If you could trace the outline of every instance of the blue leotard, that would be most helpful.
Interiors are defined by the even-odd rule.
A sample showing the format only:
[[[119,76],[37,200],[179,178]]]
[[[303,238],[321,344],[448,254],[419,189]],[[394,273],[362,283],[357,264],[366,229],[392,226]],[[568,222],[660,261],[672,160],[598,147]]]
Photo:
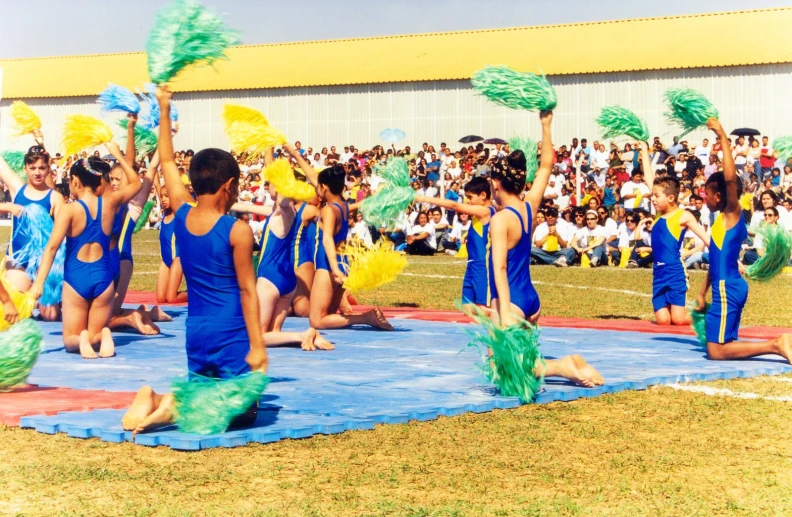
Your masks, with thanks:
[[[652,228],[651,237],[652,250],[654,262],[653,275],[653,309],[657,311],[670,305],[685,307],[686,303],[686,295],[688,288],[688,282],[684,264],[681,258],[680,250],[686,231],[680,225],[681,217],[686,212],[682,209],[677,209],[677,211],[667,216],[657,218]]]
[[[748,236],[745,221],[741,218],[733,228],[726,230],[723,215],[719,213],[711,228],[711,237],[709,245],[710,276],[712,285],[712,304],[706,316],[706,335],[708,342],[727,343],[737,340],[742,311],[747,302],[748,292],[748,284],[739,272],[738,263],[742,244]]]
[[[111,239],[116,239],[116,247],[111,250],[111,264],[114,275],[114,279],[117,281],[120,274],[120,261],[126,260],[133,262],[131,249],[132,245],[132,236],[136,222],[132,217],[128,209],[128,205],[124,205],[114,218]]]
[[[85,300],[92,300],[100,296],[113,282],[109,244],[111,237],[103,232],[102,221],[103,200],[99,196],[97,204],[97,212],[96,217],[92,217],[88,208],[84,201],[80,200],[76,201],[84,208],[86,216],[86,226],[79,236],[72,237],[66,236],[66,256],[64,270],[64,282],[70,286]],[[99,243],[103,253],[101,258],[93,262],[84,262],[78,259],[79,251],[86,245],[92,243]]]
[[[159,237],[161,257],[162,262],[169,268],[170,268],[174,259],[180,256],[176,241],[173,225],[174,218],[169,223],[165,223],[164,218],[160,226],[160,233]]]
[[[489,221],[483,225],[477,218],[473,216],[466,242],[468,260],[463,282],[462,299],[464,304],[488,305],[491,297],[488,265]],[[489,206],[490,218],[495,214],[495,207]]]
[[[245,358],[250,350],[249,340],[244,320],[230,236],[232,228],[236,221],[232,216],[222,215],[211,230],[203,235],[194,235],[187,229],[186,220],[192,207],[185,203],[179,208],[172,222],[173,230],[183,252],[181,260],[189,294],[188,315],[186,322],[186,349],[190,374],[216,378],[231,378],[249,371]]]
[[[301,207],[298,209],[295,221],[299,221],[299,225],[295,233],[293,250],[294,260],[294,267],[295,269],[305,263],[314,263],[317,227],[316,221],[303,222],[302,216],[307,203],[303,203]]]
[[[49,190],[47,194],[41,199],[35,200],[29,199],[24,193],[27,186],[25,183],[18,191],[14,197],[13,203],[25,207],[29,205],[34,204],[41,206],[44,210],[52,216],[53,214],[53,206],[51,200],[52,190]],[[12,236],[7,253],[9,260],[13,257],[14,252],[20,250],[26,244],[23,236],[19,234],[18,229],[19,223],[19,219],[15,214],[12,218]],[[20,268],[26,268],[28,264],[21,264],[15,263],[14,266]]]
[[[325,270],[330,271],[329,261],[323,245],[323,228],[318,228],[316,234],[315,255],[314,262],[317,270]],[[345,202],[343,208],[337,203],[332,204],[339,209],[341,219],[339,232],[334,235],[333,239],[337,250],[341,243],[346,241],[348,233],[348,207]],[[346,266],[346,261],[341,254],[336,253],[336,259],[342,271],[344,271]]]
[[[263,227],[260,245],[261,253],[257,271],[257,277],[268,279],[277,289],[282,297],[290,293],[296,288],[296,278],[294,266],[293,248],[297,226],[295,218],[283,239],[278,237],[271,231],[270,225],[271,217],[268,217]]]
[[[538,312],[540,308],[540,301],[537,293],[531,281],[530,272],[530,262],[532,219],[531,206],[526,202],[527,214],[527,221],[524,222],[520,213],[512,207],[507,206],[505,209],[514,213],[519,219],[522,231],[521,237],[516,246],[507,252],[507,271],[511,303],[520,308],[525,318],[529,318]],[[495,281],[491,251],[491,240],[488,244],[489,264],[489,279],[493,299],[499,298]]]

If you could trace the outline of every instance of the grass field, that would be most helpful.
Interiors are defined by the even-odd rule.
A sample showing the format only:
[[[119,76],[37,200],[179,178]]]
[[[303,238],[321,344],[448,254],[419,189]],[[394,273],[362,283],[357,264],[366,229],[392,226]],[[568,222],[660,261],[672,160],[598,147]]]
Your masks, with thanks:
[[[193,453],[38,434],[32,431],[0,427],[0,514],[51,515],[417,515],[615,515],[792,515],[792,454],[788,442],[792,425],[792,376],[778,376],[651,389],[565,403],[558,403],[395,426],[379,426],[373,431]],[[651,271],[560,269],[544,267],[531,269],[546,315],[597,318],[651,319]],[[459,295],[464,262],[445,256],[411,260],[405,276],[373,294],[358,297],[359,302],[450,309]],[[788,276],[766,285],[753,285],[742,323],[788,326],[792,315]],[[153,290],[158,259],[157,234],[152,231],[135,235],[136,266],[132,289]],[[754,394],[754,399],[716,396],[712,393]],[[691,288],[697,290],[704,276],[691,274]],[[682,389],[710,389],[709,394]]]

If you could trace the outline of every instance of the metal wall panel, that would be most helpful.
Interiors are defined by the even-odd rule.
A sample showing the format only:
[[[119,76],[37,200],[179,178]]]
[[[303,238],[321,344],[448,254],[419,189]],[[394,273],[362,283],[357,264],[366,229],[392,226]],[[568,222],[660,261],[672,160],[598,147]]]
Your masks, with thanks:
[[[324,146],[353,144],[365,148],[380,143],[378,135],[385,128],[400,128],[407,133],[406,143],[418,148],[424,140],[438,147],[441,140],[451,144],[466,134],[506,138],[516,134],[539,136],[538,117],[534,114],[510,110],[490,103],[473,93],[467,80],[425,82],[190,93],[177,95],[181,129],[176,138],[176,148],[228,147],[221,120],[222,108],[226,102],[245,104],[260,110],[293,141],[300,140],[304,147],[313,147],[317,152]],[[652,134],[669,141],[679,131],[664,122],[662,95],[668,87],[684,85],[701,90],[719,108],[725,128],[754,127],[773,137],[792,134],[792,64],[561,76],[550,78],[558,91],[559,103],[554,120],[554,139],[557,144],[570,142],[572,137],[598,139],[594,119],[602,106],[620,104],[634,110],[647,120]],[[92,97],[29,100],[29,104],[41,115],[48,147],[55,148],[61,137],[61,129],[66,115],[76,113],[98,116],[98,108]],[[11,98],[1,102],[0,146],[4,149],[24,149],[32,143],[31,137],[14,138],[8,110]],[[707,131],[696,131],[688,138],[697,142]],[[119,117],[107,117],[112,124]]]

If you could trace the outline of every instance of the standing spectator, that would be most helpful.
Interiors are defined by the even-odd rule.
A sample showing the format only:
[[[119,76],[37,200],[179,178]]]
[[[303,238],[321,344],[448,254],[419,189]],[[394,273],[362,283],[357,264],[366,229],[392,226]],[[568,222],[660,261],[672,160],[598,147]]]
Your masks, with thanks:
[[[627,214],[639,209],[644,209],[648,211],[649,198],[651,194],[649,187],[643,181],[644,175],[640,169],[635,169],[632,174],[631,181],[627,182],[623,185],[620,193],[621,197],[624,200],[625,210]]]
[[[552,206],[546,210],[546,221],[536,227],[533,246],[531,252],[531,258],[539,264],[553,264],[559,267],[566,267],[574,261],[576,251],[569,246],[571,237],[568,233],[567,223],[558,220],[558,210]]]
[[[679,141],[679,137],[674,135],[673,140],[673,145],[668,149],[667,154],[672,155],[670,156],[676,157],[683,149],[683,145]]]
[[[742,173],[746,164],[748,160],[748,152],[749,148],[745,141],[744,137],[740,136],[737,140],[736,144],[733,150],[733,156],[735,163],[735,165],[739,172]]]
[[[706,180],[714,173],[720,171],[719,157],[715,154],[710,154],[708,163],[704,167],[704,174]]]
[[[702,142],[702,144],[696,147],[694,153],[701,163],[704,164],[709,162],[709,158],[711,151],[709,144],[709,140],[705,138]]]
[[[688,152],[685,162],[684,179],[691,180],[696,177],[699,170],[703,170],[704,166],[702,162],[692,149],[691,151]]]
[[[763,181],[765,177],[770,175],[777,159],[777,154],[769,143],[769,137],[763,135],[762,139],[762,143],[760,147],[760,171],[757,171],[760,181]]]

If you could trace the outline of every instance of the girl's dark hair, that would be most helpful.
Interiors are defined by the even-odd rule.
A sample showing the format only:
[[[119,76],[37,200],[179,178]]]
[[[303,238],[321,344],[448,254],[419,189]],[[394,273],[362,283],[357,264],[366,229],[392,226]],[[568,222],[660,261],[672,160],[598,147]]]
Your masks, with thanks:
[[[505,191],[518,196],[523,191],[526,181],[526,159],[522,150],[515,150],[504,160],[497,162],[492,168],[491,179],[500,181],[502,187]]]
[[[716,206],[716,211],[724,211],[727,205],[727,183],[724,174],[721,172],[714,172],[707,180],[705,184],[705,189],[709,189],[720,195],[720,200]],[[738,199],[742,194],[742,182],[738,178],[736,181]],[[770,190],[766,190],[761,194],[769,193],[775,202],[777,199],[774,192]]]
[[[102,178],[109,182],[109,173],[111,169],[110,165],[101,159],[92,156],[76,161],[72,166],[70,172],[70,176],[76,176],[84,186],[94,191],[101,185]]]
[[[346,173],[343,166],[336,164],[321,171],[318,176],[318,182],[320,185],[324,185],[335,195],[341,195],[344,189],[346,177]]]
[[[45,164],[49,166],[50,160],[50,156],[44,147],[36,145],[29,148],[24,158],[24,162],[25,166],[34,164],[37,160],[44,160]]]

